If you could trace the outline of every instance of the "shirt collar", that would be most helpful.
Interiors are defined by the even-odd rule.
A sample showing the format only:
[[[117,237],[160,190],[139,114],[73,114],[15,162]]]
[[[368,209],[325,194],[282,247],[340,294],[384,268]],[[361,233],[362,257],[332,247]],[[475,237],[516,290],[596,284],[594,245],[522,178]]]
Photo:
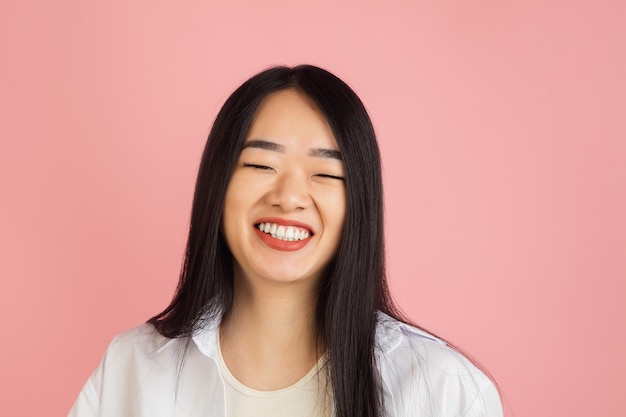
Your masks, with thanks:
[[[219,330],[219,324],[221,320],[221,317],[217,317],[212,319],[204,319],[201,326],[194,332],[192,339],[201,353],[214,360],[217,360],[218,351],[217,350],[217,334]]]
[[[398,347],[406,337],[413,337],[415,336],[432,340],[445,345],[444,341],[423,330],[402,322],[380,311],[377,314],[376,341],[376,353],[382,355],[390,353]]]

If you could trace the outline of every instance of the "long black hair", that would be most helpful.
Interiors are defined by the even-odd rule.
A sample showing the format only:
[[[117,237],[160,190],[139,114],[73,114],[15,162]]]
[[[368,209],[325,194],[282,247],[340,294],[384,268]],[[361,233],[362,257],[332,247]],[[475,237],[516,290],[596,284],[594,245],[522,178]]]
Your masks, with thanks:
[[[303,65],[295,67],[274,67],[255,75],[240,86],[227,100],[217,116],[210,133],[202,156],[195,191],[185,258],[178,286],[171,304],[162,312],[149,320],[162,335],[171,338],[189,336],[207,319],[215,320],[229,313],[233,300],[232,255],[220,231],[226,190],[242,148],[244,140],[259,104],[269,93],[292,88],[306,94],[318,107],[331,127],[343,159],[347,200],[346,215],[340,246],[323,279],[316,312],[317,331],[326,349],[333,400],[337,417],[378,417],[383,413],[377,388],[374,350],[377,310],[397,318],[400,316],[390,297],[385,275],[383,221],[383,197],[380,156],[373,126],[364,105],[352,89],[335,75],[315,66]]]

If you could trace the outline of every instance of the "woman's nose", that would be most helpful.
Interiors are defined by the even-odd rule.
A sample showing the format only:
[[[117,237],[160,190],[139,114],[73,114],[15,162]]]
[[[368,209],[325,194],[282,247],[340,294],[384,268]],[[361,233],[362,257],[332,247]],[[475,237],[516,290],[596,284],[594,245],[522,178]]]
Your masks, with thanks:
[[[308,182],[305,175],[293,173],[288,175],[286,174],[280,176],[275,183],[271,191],[268,193],[269,203],[274,207],[280,208],[283,212],[288,212],[306,209],[313,203],[308,193]]]

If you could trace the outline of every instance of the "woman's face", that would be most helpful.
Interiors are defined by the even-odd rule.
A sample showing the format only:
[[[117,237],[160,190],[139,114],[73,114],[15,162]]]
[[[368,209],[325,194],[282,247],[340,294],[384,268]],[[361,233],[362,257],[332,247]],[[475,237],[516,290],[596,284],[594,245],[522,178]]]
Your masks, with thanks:
[[[223,229],[226,241],[234,257],[235,276],[249,280],[265,280],[284,283],[305,280],[316,283],[336,253],[342,232],[346,209],[345,172],[336,141],[327,122],[322,114],[308,97],[292,88],[268,95],[261,103],[252,122],[236,167],[226,193],[223,220]]]

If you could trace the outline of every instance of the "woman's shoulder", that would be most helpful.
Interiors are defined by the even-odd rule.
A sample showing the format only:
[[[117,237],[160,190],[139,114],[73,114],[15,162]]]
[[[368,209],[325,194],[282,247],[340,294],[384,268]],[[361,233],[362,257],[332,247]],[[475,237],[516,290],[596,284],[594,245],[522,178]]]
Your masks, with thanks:
[[[429,346],[433,347],[442,346],[446,346],[446,342],[422,329],[416,327],[401,321],[384,313],[379,311],[377,314],[377,321],[376,334],[377,348],[384,351],[391,351],[398,347],[404,343],[411,342],[419,346]]]
[[[207,388],[218,384],[217,377],[217,366],[196,348],[190,337],[178,338],[168,338],[160,334],[152,324],[143,324],[132,329],[119,334],[112,339],[100,363],[83,388],[70,414],[71,417],[96,416],[114,416],[127,415],[156,417],[177,415],[200,415],[185,411],[181,414],[176,414],[175,410],[197,410],[204,415],[211,415],[204,412],[221,404],[222,400]]]
[[[143,358],[154,357],[163,352],[169,350],[168,348],[180,344],[181,340],[167,338],[159,333],[153,324],[145,323],[131,329],[118,334],[114,336],[107,348],[105,355],[106,360],[114,359],[118,361],[123,358],[129,359],[133,358],[141,360]]]
[[[159,344],[168,339],[161,335],[152,323],[144,323],[135,327],[117,334],[113,338],[111,344],[124,346],[129,344],[138,345],[154,346]]]
[[[91,379],[94,384],[99,387],[108,383],[119,384],[128,384],[140,381],[149,374],[161,373],[165,370],[174,367],[186,344],[185,339],[174,339],[165,337],[158,332],[154,325],[145,323],[136,327],[118,334],[113,337],[106,349],[99,366],[93,374]]]
[[[444,415],[487,416],[501,416],[502,412],[498,391],[492,380],[477,366],[462,353],[439,338],[423,330],[402,322],[379,312],[376,334],[376,354],[379,371],[383,380],[385,402],[391,402],[397,415],[415,416]]]
[[[380,366],[383,370],[388,369],[396,374],[404,372],[413,372],[417,370],[424,375],[428,375],[430,379],[441,376],[469,374],[478,373],[478,369],[459,351],[451,347],[443,340],[421,329],[400,321],[383,313],[379,313],[376,332],[376,352]]]
[[[461,364],[472,363],[465,356],[442,339],[422,329],[401,321],[379,311],[376,332],[376,348],[379,355],[398,359],[403,358],[410,361],[418,360],[423,365],[432,364],[439,368],[450,368]]]

